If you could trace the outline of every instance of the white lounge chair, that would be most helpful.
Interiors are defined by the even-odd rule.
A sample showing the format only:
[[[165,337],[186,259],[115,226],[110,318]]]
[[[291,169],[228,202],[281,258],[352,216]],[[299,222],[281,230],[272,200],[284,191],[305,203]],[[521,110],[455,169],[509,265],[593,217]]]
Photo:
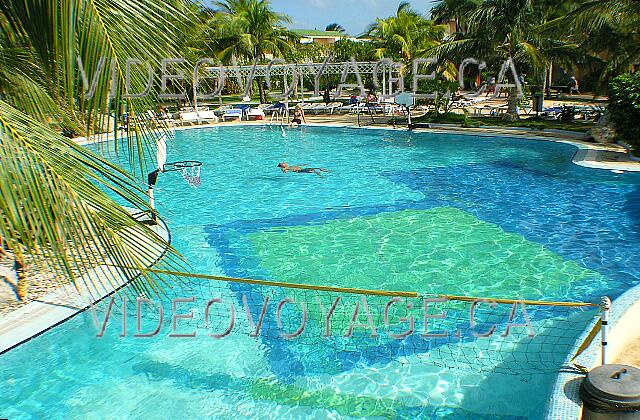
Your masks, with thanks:
[[[236,119],[241,120],[244,115],[244,111],[242,109],[236,108],[231,108],[233,109],[228,109],[224,111],[224,113],[222,117],[224,121]]]
[[[226,110],[234,108],[230,105],[222,105],[212,111],[218,116],[222,116]]]
[[[308,106],[309,107],[304,108],[305,111],[311,112],[315,114],[317,114],[321,112],[326,111],[326,105],[323,103],[313,103]]]
[[[312,108],[313,111],[317,113],[325,112],[331,114],[337,109],[342,107],[344,105],[340,102],[331,102],[327,104],[321,104],[316,107]]]
[[[205,110],[201,111],[198,111],[199,119],[200,117],[200,122],[212,122],[216,123],[220,120],[219,119],[215,114],[216,113],[212,110]]]
[[[252,108],[247,112],[247,116],[249,120],[253,119],[254,120],[264,120],[265,116],[265,111],[261,108]]]
[[[313,109],[317,104],[308,102],[304,102],[306,103],[299,103],[300,107],[305,111]],[[295,107],[294,108],[295,110]]]
[[[193,111],[188,111],[190,112],[182,112],[179,114],[181,125],[189,124],[191,125],[200,123],[200,119],[197,112]]]
[[[348,105],[342,108],[342,110],[346,110],[348,112],[356,114],[364,110],[367,104],[364,102],[359,102],[354,104]]]

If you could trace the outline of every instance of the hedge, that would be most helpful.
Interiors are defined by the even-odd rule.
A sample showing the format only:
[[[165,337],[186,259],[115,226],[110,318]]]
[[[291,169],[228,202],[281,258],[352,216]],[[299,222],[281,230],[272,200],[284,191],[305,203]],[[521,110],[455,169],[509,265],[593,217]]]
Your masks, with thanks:
[[[610,119],[616,130],[619,139],[633,146],[636,151],[640,151],[640,73],[633,74],[624,74],[612,79],[609,85],[609,107]]]

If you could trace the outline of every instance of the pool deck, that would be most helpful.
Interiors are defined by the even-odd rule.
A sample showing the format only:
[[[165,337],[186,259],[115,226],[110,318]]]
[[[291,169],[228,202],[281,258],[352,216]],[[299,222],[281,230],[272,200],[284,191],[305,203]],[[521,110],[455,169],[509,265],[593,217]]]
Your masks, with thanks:
[[[609,314],[609,326],[607,344],[606,363],[620,363],[634,365],[640,368],[639,347],[632,348],[633,344],[640,342],[640,332],[637,327],[640,323],[640,285],[636,285],[613,301]],[[580,419],[582,414],[582,404],[579,397],[579,387],[585,375],[581,373],[561,372],[557,379],[547,404],[546,419],[551,420],[562,418]],[[601,365],[601,341],[599,333],[589,347],[576,358],[573,362],[590,370]],[[573,351],[567,358],[565,364],[572,365],[571,359],[579,347],[583,343],[593,326],[592,324],[576,342]]]
[[[0,318],[0,355],[64,322],[73,317],[95,303],[116,292],[127,284],[126,279],[118,275],[112,266],[103,265],[94,268],[77,281],[77,287],[71,284],[60,287],[39,298],[32,300],[27,304],[5,315]],[[168,248],[148,243],[149,254],[143,263],[152,266],[163,256]],[[161,224],[149,227],[168,244],[170,243],[170,233],[165,223],[161,221]],[[142,221],[146,216],[137,218]],[[128,211],[133,212],[133,208]]]

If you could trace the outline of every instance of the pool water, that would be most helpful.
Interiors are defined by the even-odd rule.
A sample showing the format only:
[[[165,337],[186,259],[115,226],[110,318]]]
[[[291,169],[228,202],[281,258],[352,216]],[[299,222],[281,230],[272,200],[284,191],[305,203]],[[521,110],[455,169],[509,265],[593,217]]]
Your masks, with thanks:
[[[614,298],[640,281],[640,264],[636,263],[640,240],[640,176],[579,167],[571,162],[575,146],[545,141],[463,135],[310,127],[282,132],[279,128],[234,126],[180,131],[169,145],[169,160],[202,160],[201,188],[189,188],[177,173],[161,174],[155,194],[159,209],[172,231],[173,245],[187,258],[194,272],[341,287],[516,299],[596,302],[605,294]],[[239,327],[224,340],[171,338],[168,331],[149,339],[122,338],[116,321],[102,338],[97,340],[91,314],[83,314],[0,357],[0,369],[3,373],[0,414],[10,418],[51,417],[86,418],[121,417],[144,418],[228,418],[246,415],[265,418],[540,418],[556,375],[552,372],[518,375],[504,361],[485,356],[474,340],[462,340],[456,351],[447,353],[448,344],[414,339],[395,345],[376,343],[377,353],[347,351],[349,342],[329,349],[321,340],[277,341],[268,336],[250,337],[248,322],[238,299],[236,312]],[[199,299],[208,300],[213,290],[231,295],[259,290],[250,286],[193,281]],[[279,172],[278,162],[329,168],[323,176]],[[537,346],[561,362],[578,329],[554,349],[548,343]],[[510,356],[527,337],[511,341],[496,339],[488,343]],[[593,314],[566,313],[576,327],[585,327]],[[558,319],[548,324],[533,322],[548,331],[565,321]],[[521,367],[533,353],[527,353],[516,365]],[[305,299],[304,292],[296,291],[296,300]],[[207,328],[197,325],[199,335]]]

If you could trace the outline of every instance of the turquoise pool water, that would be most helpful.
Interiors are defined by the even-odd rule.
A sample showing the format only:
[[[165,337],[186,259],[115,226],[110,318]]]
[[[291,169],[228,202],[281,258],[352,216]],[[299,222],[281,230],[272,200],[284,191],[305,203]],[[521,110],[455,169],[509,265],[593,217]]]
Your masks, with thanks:
[[[221,127],[178,132],[169,147],[169,160],[197,159],[203,162],[202,187],[192,190],[177,173],[161,175],[156,192],[158,207],[171,228],[174,246],[186,256],[195,272],[345,287],[410,291],[424,293],[548,300],[596,301],[604,294],[615,297],[640,281],[637,251],[640,245],[640,176],[583,168],[570,163],[576,147],[564,144],[521,139],[332,128],[307,128],[285,131],[268,127]],[[278,340],[267,334],[250,338],[240,295],[247,293],[259,306],[266,291],[262,288],[197,281],[177,288],[175,294],[197,296],[197,313],[212,296],[236,297],[237,326],[229,336],[218,341],[203,336],[211,330],[196,322],[185,324],[199,332],[195,339],[171,338],[166,327],[156,338],[121,338],[118,322],[111,322],[104,338],[96,339],[92,316],[87,312],[1,356],[2,384],[0,415],[11,418],[49,417],[218,418],[253,416],[264,418],[433,418],[540,418],[555,376],[552,369],[530,376],[530,371],[560,363],[575,336],[591,317],[592,312],[531,313],[541,341],[520,334],[510,340],[497,338],[481,343],[467,337],[428,342],[415,337],[395,344],[382,340],[371,344],[361,335],[350,341],[312,339]],[[332,171],[323,175],[281,173],[276,166],[280,161],[324,167]],[[296,292],[291,295],[312,305],[316,295]],[[446,308],[453,317],[460,308],[452,304]],[[135,327],[135,314],[129,314],[131,329]],[[553,333],[569,325],[576,330]]]

